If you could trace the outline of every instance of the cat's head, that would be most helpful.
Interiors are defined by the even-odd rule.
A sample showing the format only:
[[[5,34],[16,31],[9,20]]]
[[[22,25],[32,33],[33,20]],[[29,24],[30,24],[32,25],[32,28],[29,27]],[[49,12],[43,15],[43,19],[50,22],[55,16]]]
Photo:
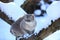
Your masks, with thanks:
[[[28,22],[29,22],[34,20],[34,14],[27,14],[24,16],[24,20]]]

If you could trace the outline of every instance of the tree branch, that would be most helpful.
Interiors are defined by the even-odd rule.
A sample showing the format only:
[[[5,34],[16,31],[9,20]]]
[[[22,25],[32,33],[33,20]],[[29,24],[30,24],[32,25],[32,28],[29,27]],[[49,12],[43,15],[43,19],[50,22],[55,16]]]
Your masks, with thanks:
[[[2,13],[0,9],[0,18],[1,18],[9,24],[12,25],[10,24],[14,23],[14,21],[9,19],[9,18],[6,14],[5,15],[3,11]]]

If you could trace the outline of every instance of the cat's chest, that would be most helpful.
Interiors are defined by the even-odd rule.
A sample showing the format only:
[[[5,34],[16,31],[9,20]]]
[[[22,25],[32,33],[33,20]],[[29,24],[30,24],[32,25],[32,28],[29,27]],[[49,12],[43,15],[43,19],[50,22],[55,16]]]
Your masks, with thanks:
[[[34,21],[32,22],[25,22],[25,29],[26,29],[30,31],[34,30],[35,26],[34,28],[35,24],[35,22]]]

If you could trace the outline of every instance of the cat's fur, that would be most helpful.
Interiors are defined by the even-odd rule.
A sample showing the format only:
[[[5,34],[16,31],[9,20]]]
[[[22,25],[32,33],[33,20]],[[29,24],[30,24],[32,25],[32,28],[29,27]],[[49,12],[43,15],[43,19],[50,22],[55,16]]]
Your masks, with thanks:
[[[19,36],[21,37],[25,36],[23,35],[27,33],[29,34],[32,34],[34,30],[36,25],[36,20],[35,22],[34,15],[32,14],[26,14],[26,15],[20,18],[14,23],[13,23],[11,28],[10,31],[11,33],[17,37]]]

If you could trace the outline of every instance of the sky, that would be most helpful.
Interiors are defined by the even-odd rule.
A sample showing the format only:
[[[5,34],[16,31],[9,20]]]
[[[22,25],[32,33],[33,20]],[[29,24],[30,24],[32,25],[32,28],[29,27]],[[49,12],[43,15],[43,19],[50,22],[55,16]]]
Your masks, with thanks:
[[[47,11],[47,14],[44,14],[44,16],[41,16],[41,17],[35,17],[35,20],[36,20],[37,24],[34,33],[37,33],[38,34],[40,30],[42,30],[43,28],[47,28],[51,24],[51,20],[53,20],[53,21],[57,20],[58,18],[60,18],[60,11],[59,11],[60,9],[59,9],[60,8],[59,4],[60,5],[60,1],[56,1],[52,3],[47,9],[46,11]],[[2,3],[2,2],[0,2],[0,8],[1,8],[1,11],[5,12],[7,16],[8,15],[8,17],[12,17],[13,20],[15,21],[18,20],[18,18],[19,18],[25,15],[25,14],[28,14],[19,5],[21,5],[24,2],[24,0],[21,0],[20,3],[19,0],[18,1],[15,0],[14,2],[10,2],[10,3]],[[0,19],[0,27],[2,27],[0,28],[0,33],[2,33],[0,34],[1,35],[0,38],[1,40],[8,40],[9,39],[9,40],[15,40],[15,37],[10,33],[10,27],[12,26],[8,24],[6,22],[1,19]],[[49,38],[47,38],[43,40],[47,40],[47,39],[50,40]],[[23,2],[20,4],[21,1],[23,1]],[[36,12],[36,14],[40,12]],[[58,40],[57,38],[56,40]],[[57,34],[54,34],[57,35]],[[60,37],[57,37],[60,38]],[[6,27],[4,28],[4,27]],[[19,3],[18,2],[19,2]],[[60,33],[60,32],[59,32]],[[53,37],[53,36],[52,37]],[[51,38],[51,37],[50,37]],[[55,37],[54,37],[55,38]]]

